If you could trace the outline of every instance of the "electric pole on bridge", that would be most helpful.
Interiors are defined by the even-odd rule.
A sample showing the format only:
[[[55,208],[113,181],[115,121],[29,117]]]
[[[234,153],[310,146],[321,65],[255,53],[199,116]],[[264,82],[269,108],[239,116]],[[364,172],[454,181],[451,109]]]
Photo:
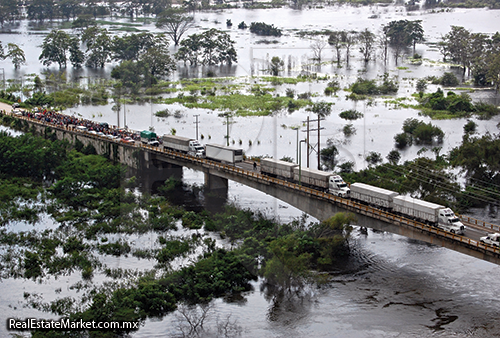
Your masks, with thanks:
[[[307,128],[306,130],[307,134],[306,138],[307,144],[307,168],[309,168],[309,164],[310,154],[314,151],[316,151],[318,156],[318,162],[317,166],[318,170],[321,170],[320,153],[320,130],[325,129],[325,128],[320,126],[320,121],[325,119],[324,118],[320,118],[312,120],[310,120],[308,116],[306,121],[302,121],[303,123],[307,123]],[[311,147],[309,139],[310,141],[309,133],[312,131],[318,131],[318,135],[317,150],[315,149],[316,145],[312,146]],[[315,122],[318,121],[318,125],[317,129],[311,129],[310,126],[310,122]]]
[[[196,125],[196,140],[198,140],[198,123],[199,125],[198,117],[201,115],[199,114],[195,115],[192,115],[195,117],[196,121],[194,122]]]

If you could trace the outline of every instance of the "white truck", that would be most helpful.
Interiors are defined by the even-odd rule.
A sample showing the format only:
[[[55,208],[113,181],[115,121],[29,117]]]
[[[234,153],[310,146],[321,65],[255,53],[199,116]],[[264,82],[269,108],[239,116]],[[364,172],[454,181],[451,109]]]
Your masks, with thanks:
[[[369,185],[362,183],[352,183],[350,186],[350,195],[352,199],[374,206],[379,207],[383,209],[388,210],[392,209],[393,203],[393,198],[399,195],[398,193],[388,190]]]
[[[496,233],[492,234],[489,234],[486,236],[480,238],[480,242],[494,246],[500,247],[500,233]]]
[[[350,190],[347,185],[339,175],[335,175],[331,173],[309,168],[299,168],[298,166],[293,168],[294,174],[294,181],[301,184],[330,193],[335,194],[341,197],[348,197]]]
[[[346,182],[344,181],[340,175],[331,175],[329,181],[329,187],[330,193],[335,194],[340,197],[349,197],[350,195],[351,190],[348,186]]]
[[[263,158],[260,163],[261,169],[261,173],[267,175],[274,177],[281,178],[288,180],[294,180],[294,168],[299,166],[296,164],[276,159],[268,158]]]
[[[243,149],[215,144],[207,144],[205,149],[206,153],[206,157],[213,160],[224,163],[234,164],[238,162],[243,162]]]
[[[172,150],[198,157],[204,157],[205,153],[205,148],[196,140],[175,135],[168,135],[166,134],[162,136],[163,147],[168,150]]]
[[[440,205],[417,199],[412,198],[408,196],[397,196],[393,198],[393,211],[415,218],[452,233],[459,234],[464,234],[465,227],[451,209],[445,207]]]

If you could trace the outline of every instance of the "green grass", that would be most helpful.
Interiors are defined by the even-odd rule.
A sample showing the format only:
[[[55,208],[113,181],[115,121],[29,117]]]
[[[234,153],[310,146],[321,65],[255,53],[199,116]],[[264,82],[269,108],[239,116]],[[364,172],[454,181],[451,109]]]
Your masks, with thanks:
[[[428,116],[435,120],[444,120],[448,119],[465,118],[469,117],[473,114],[465,112],[463,112],[453,113],[449,111],[443,110],[434,110],[427,108],[421,108],[421,111],[422,115]]]
[[[234,112],[237,116],[264,116],[269,115],[276,111],[287,108],[291,100],[296,109],[310,105],[310,100],[294,100],[287,97],[274,97],[270,94],[258,95],[248,95],[237,93],[228,95],[222,95],[202,97],[196,96],[182,96],[175,98],[164,99],[164,103],[168,104],[179,103],[183,104],[186,108],[197,108],[226,111],[225,110]]]
[[[301,82],[305,82],[309,80],[306,78],[281,77],[273,76],[264,76],[262,77],[257,77],[262,81],[266,82],[270,82],[273,84],[280,84],[278,85],[285,84],[297,84]]]

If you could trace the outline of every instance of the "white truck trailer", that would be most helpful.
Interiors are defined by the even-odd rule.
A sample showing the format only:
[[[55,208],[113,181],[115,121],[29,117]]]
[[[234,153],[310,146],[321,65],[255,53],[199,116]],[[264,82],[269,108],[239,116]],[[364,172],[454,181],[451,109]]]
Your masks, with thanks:
[[[243,149],[215,144],[207,144],[205,149],[207,158],[218,161],[224,163],[235,164],[235,163],[243,161]]]
[[[165,134],[162,138],[163,143],[163,147],[168,150],[172,150],[188,154],[194,156],[200,157],[204,157],[205,152],[205,148],[196,140],[175,135],[169,135]]]
[[[332,174],[327,172],[322,171],[308,168],[302,168],[296,167],[293,169],[294,173],[294,181],[303,185],[315,188],[319,188],[320,190],[327,191],[329,187],[329,179]]]
[[[393,198],[399,195],[398,193],[388,190],[376,187],[362,183],[354,183],[350,185],[350,194],[351,198],[365,203],[369,205],[380,207],[387,210],[391,209],[393,205]]]
[[[393,211],[415,218],[447,231],[458,234],[463,234],[465,229],[464,225],[460,221],[451,209],[445,207],[440,205],[412,198],[408,196],[397,196],[393,198]]]
[[[288,180],[294,180],[294,168],[299,166],[296,164],[276,159],[268,158],[263,158],[260,163],[261,167],[261,173],[271,176],[281,178]]]
[[[350,190],[346,183],[343,180],[340,175],[333,174],[331,173],[309,168],[299,168],[298,166],[293,168],[294,176],[294,181],[301,184],[317,189],[337,195],[341,197],[345,197],[349,196]]]

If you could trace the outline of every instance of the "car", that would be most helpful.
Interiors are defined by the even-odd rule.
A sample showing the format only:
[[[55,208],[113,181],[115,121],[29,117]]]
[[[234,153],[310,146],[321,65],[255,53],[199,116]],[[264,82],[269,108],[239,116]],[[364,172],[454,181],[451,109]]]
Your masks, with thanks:
[[[491,245],[495,246],[500,247],[500,233],[495,233],[493,234],[489,234],[486,236],[480,238],[480,242]]]
[[[135,143],[134,139],[130,137],[125,137],[121,139],[121,142],[129,144],[131,144]]]
[[[12,106],[12,108],[16,109],[14,108],[19,108],[20,106],[20,104],[18,103],[13,103]]]

